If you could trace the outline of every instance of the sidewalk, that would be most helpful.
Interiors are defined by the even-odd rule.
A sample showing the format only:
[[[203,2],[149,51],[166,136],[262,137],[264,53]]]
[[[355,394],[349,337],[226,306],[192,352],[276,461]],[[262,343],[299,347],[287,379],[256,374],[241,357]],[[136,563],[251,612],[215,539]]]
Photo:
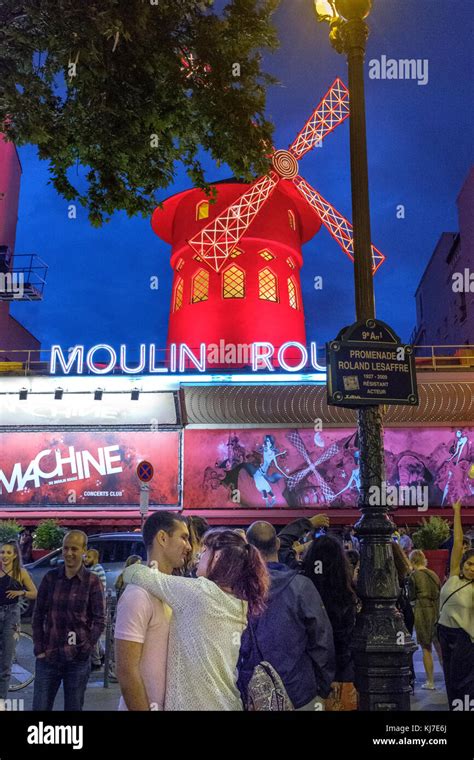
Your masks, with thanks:
[[[421,649],[418,648],[414,656],[414,662],[416,678],[415,693],[411,700],[411,711],[416,712],[425,711],[429,712],[448,711],[448,706],[442,669],[434,652],[435,674],[436,691],[422,690],[421,686],[426,680],[423,666]],[[89,711],[117,711],[120,696],[120,689],[118,683],[110,683],[108,688],[103,687],[104,669],[91,673],[85,697],[84,710]],[[9,697],[24,701],[23,705],[18,709],[31,710],[32,706],[34,683],[19,692],[9,692]],[[62,711],[64,706],[62,687],[61,687],[56,698],[55,711]]]
[[[421,685],[426,681],[426,678],[423,666],[421,648],[418,648],[414,655],[414,663],[416,679],[415,688],[415,693],[411,700],[411,710],[416,712],[421,711],[448,711],[448,705],[444,682],[443,672],[435,652],[433,652],[434,663],[435,683],[436,691],[425,690],[421,689]]]

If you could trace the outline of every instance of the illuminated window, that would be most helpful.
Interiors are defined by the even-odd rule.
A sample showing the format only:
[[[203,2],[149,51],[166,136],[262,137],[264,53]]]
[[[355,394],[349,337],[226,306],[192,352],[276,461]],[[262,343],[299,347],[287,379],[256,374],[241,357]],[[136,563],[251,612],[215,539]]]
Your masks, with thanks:
[[[206,219],[209,217],[209,201],[205,200],[200,202],[196,206],[196,220],[198,221]]]
[[[290,228],[293,230],[296,230],[296,222],[294,213],[292,210],[288,210],[288,216]]]
[[[298,308],[298,300],[297,287],[294,280],[291,276],[288,280],[288,285],[289,303],[290,307],[297,310]]]
[[[259,255],[267,261],[269,261],[275,258],[273,254],[269,251],[265,249],[261,251],[260,250]]]
[[[209,274],[206,270],[200,269],[193,278],[192,283],[192,303],[196,303],[208,300],[209,286]]]
[[[184,265],[184,260],[181,258],[180,258],[177,263],[176,266],[176,271],[181,271],[181,270]]]
[[[243,252],[241,249],[237,248],[235,248],[230,255],[230,258],[235,258],[241,255]]]
[[[177,311],[182,307],[183,301],[183,290],[184,284],[182,278],[179,278],[176,283],[174,295],[174,304],[173,311]]]
[[[193,256],[193,259],[196,261],[201,262],[204,260],[197,254]]]
[[[259,272],[259,299],[276,302],[278,301],[276,276],[269,269],[265,268]]]
[[[295,269],[295,264],[292,258],[290,257],[288,257],[286,261],[287,261],[288,266],[292,269]]]
[[[245,276],[243,270],[235,265],[233,265],[224,271],[223,276],[223,298],[227,299],[230,298],[245,298]]]

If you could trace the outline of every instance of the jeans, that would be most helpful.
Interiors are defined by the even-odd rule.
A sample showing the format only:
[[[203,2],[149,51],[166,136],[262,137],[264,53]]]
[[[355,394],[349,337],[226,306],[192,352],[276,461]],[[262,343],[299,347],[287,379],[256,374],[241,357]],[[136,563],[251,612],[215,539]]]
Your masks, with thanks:
[[[49,662],[44,658],[37,658],[32,711],[52,711],[55,699],[61,683],[63,681],[64,699],[64,711],[82,711],[85,693],[91,670],[91,662],[90,657],[84,661],[56,662]]]
[[[19,604],[13,604],[0,606],[0,699],[5,699],[7,696],[11,673],[12,664],[15,652],[16,642],[19,633],[20,611]]]

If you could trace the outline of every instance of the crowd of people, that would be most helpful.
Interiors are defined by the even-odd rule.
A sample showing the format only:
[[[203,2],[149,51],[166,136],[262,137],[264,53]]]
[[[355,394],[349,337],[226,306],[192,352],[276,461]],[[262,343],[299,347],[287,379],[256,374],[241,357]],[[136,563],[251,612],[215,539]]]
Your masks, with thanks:
[[[156,511],[146,521],[142,532],[148,561],[137,555],[130,556],[116,583],[118,601],[114,623],[115,669],[121,692],[119,709],[137,711],[158,710],[357,710],[358,702],[351,645],[361,603],[357,593],[360,543],[349,525],[340,537],[328,531],[330,519],[322,514],[292,522],[277,533],[273,525],[264,521],[254,522],[248,529],[212,528],[201,518]],[[62,682],[65,711],[81,711],[91,669],[102,665],[105,616],[105,574],[95,550],[87,550],[87,534],[74,529],[64,536],[62,554],[64,562],[46,573],[37,591],[23,564],[20,545],[12,541],[3,544],[0,553],[0,707],[7,694],[20,617],[18,601],[22,597],[36,600],[32,624],[36,665],[32,710],[52,710]],[[429,569],[423,551],[414,548],[407,530],[400,529],[391,542],[400,591],[397,604],[409,633],[414,633],[422,650],[426,679],[421,688],[434,689],[433,648],[442,664],[450,709],[474,697],[474,553],[463,536],[460,505],[456,503],[449,576],[446,582]]]

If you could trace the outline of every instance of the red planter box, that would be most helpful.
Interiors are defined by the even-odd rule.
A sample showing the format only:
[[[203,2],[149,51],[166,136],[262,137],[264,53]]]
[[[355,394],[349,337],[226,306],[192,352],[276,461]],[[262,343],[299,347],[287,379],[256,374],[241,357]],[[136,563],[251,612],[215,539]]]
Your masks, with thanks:
[[[34,561],[47,555],[48,554],[49,554],[54,550],[48,549],[32,549],[32,561]]]
[[[442,584],[444,583],[448,570],[447,565],[449,554],[448,549],[439,549],[437,550],[423,550],[424,553],[427,560],[429,569],[433,570],[438,576]]]

